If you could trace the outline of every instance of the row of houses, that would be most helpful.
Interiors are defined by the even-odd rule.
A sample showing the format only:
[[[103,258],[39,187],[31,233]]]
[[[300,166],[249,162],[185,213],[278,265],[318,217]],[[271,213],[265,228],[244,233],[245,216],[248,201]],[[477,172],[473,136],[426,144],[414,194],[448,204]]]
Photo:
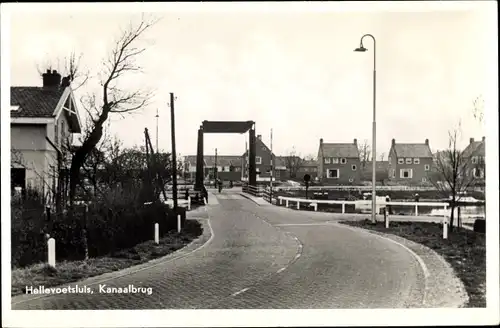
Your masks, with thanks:
[[[13,188],[17,186],[23,188],[30,186],[46,190],[55,189],[58,162],[64,155],[64,142],[72,143],[72,136],[83,131],[76,102],[68,80],[55,71],[47,71],[43,76],[43,87],[11,87],[10,125],[11,129],[11,183]],[[258,135],[256,141],[256,167],[258,174],[258,180],[269,180],[271,175],[271,166],[274,166],[274,176],[275,180],[302,179],[307,173],[314,179],[327,184],[356,184],[364,180],[370,180],[372,166],[370,162],[364,163],[360,160],[360,152],[356,139],[346,143],[329,143],[320,138],[316,160],[303,160],[296,156],[276,156]],[[393,139],[387,161],[376,162],[378,176],[385,176],[389,180],[416,183],[426,182],[428,172],[432,170],[433,160],[437,155],[432,153],[427,139],[422,143],[400,143]],[[240,155],[222,156],[204,156],[205,177],[209,176],[216,166],[220,179],[234,181],[247,179],[248,159],[248,151]],[[484,180],[485,137],[480,140],[471,139],[463,154],[472,157],[472,163],[477,165],[472,174]],[[196,156],[184,157],[186,176],[194,180],[196,168]]]
[[[312,179],[327,184],[355,185],[367,180],[371,181],[372,167],[372,162],[363,162],[360,157],[360,150],[356,139],[349,143],[329,143],[320,138],[317,156],[316,160],[304,160],[295,156],[276,156],[258,134],[256,142],[256,170],[258,174],[257,181],[269,181],[273,170],[275,180],[286,180],[291,179],[302,180],[307,173]],[[387,161],[376,161],[376,168],[378,179],[391,181],[396,183],[423,184],[428,183],[429,176],[435,162],[435,156],[431,151],[428,139],[421,143],[399,143],[392,139]],[[206,178],[212,179],[217,168],[217,176],[223,180],[243,180],[247,179],[248,159],[247,151],[241,155],[215,156],[204,156],[204,173]],[[471,138],[468,147],[463,151],[464,156],[473,156],[472,163],[477,164],[474,168],[472,173],[479,179],[484,179],[484,169],[479,169],[484,166],[485,148],[485,137],[479,142]],[[190,179],[194,179],[196,168],[196,156],[192,155],[184,158],[186,171]]]

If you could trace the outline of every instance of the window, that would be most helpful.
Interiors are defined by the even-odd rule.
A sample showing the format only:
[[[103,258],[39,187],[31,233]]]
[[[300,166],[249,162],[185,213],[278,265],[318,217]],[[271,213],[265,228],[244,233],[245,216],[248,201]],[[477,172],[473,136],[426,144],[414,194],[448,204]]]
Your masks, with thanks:
[[[239,167],[235,167],[234,171],[237,172],[241,172],[241,168]]]
[[[412,177],[412,169],[401,169],[400,172],[400,178],[404,178],[407,179],[405,178],[411,179]]]
[[[352,171],[356,171],[357,167],[356,165],[352,165]]]
[[[262,164],[262,158],[260,156],[256,156],[256,164]]]
[[[426,177],[423,177],[422,180],[422,182],[427,182],[427,181]]]
[[[342,163],[340,164],[346,164],[347,160],[345,158],[341,158],[340,162]]]
[[[404,159],[403,158],[399,158],[398,160],[398,164],[404,164]]]
[[[339,159],[337,158],[332,158],[332,164],[338,164],[339,163]]]
[[[278,178],[280,177],[280,172],[281,171],[277,170],[275,172],[275,177]]]
[[[418,158],[414,158],[413,161],[414,164],[420,164],[420,159]]]
[[[333,178],[338,179],[339,177],[339,169],[328,169],[327,172],[327,177],[329,178]]]
[[[18,105],[11,105],[11,111],[19,111],[20,106]]]
[[[325,164],[330,164],[331,163],[331,159],[330,158],[326,158],[325,156],[324,161]]]
[[[56,122],[54,125],[54,141],[56,145],[59,145],[59,140],[58,125]]]
[[[230,171],[230,167],[229,166],[225,166],[224,168],[223,166],[223,171],[225,171],[229,172]]]
[[[477,161],[477,156],[473,156],[472,159],[472,164],[477,164],[478,160]]]
[[[412,164],[412,158],[406,158],[406,164]]]
[[[425,164],[424,169],[425,171],[429,171],[430,169],[430,165],[429,164]]]
[[[304,170],[304,172],[309,172],[309,168],[305,167]]]
[[[483,171],[479,168],[474,168],[473,170],[473,174],[475,178],[483,178],[484,176],[484,175]]]

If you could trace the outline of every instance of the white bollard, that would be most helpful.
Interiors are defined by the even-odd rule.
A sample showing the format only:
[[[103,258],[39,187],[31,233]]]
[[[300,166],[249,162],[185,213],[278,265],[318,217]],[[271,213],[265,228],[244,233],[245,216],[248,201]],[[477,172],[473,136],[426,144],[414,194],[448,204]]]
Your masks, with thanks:
[[[287,198],[286,202],[286,206],[288,209],[289,205],[289,201]]]
[[[159,244],[159,224],[157,223],[155,223],[154,240],[156,244]]]
[[[418,216],[418,205],[415,205],[415,216]]]
[[[345,203],[342,203],[342,214],[345,214]]]
[[[297,201],[297,208],[299,211],[300,207],[300,203],[301,202]]]
[[[284,204],[283,203],[283,199],[281,197],[280,199],[280,205]]]
[[[389,216],[390,215],[386,214],[385,228],[387,228],[388,230],[389,226]]]
[[[47,244],[48,242],[48,262],[49,266],[54,267],[56,266],[56,250],[55,239],[53,238],[49,238]]]
[[[192,197],[188,196],[188,209],[190,212],[191,208],[191,198]]]
[[[446,217],[443,217],[443,239],[447,239],[448,237],[448,217],[444,216]]]
[[[203,198],[204,204],[204,205],[208,205],[207,204],[206,198]]]
[[[181,215],[177,215],[177,230],[179,234],[181,231]]]

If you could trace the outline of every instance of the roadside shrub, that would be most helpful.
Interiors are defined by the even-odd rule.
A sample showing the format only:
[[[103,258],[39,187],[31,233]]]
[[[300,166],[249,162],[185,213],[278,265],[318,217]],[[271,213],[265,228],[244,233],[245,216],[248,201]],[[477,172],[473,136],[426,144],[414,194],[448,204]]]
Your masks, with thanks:
[[[12,268],[22,267],[47,260],[47,239],[44,235],[47,233],[56,240],[56,261],[67,260],[79,260],[85,257],[85,248],[84,227],[86,232],[89,257],[96,257],[116,252],[154,238],[154,223],[160,223],[160,237],[177,227],[177,214],[180,214],[184,225],[186,217],[186,210],[180,207],[176,213],[164,203],[156,202],[145,206],[138,194],[131,191],[120,190],[115,188],[99,198],[92,199],[86,216],[83,205],[75,205],[72,209],[59,213],[52,213],[49,222],[44,214],[44,206],[42,202],[30,204],[31,208],[27,208],[22,204],[12,204]]]

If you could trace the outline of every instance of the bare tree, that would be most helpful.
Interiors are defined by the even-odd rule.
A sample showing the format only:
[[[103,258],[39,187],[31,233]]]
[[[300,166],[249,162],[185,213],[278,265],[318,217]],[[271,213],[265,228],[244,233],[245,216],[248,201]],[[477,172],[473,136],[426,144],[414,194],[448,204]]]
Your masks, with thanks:
[[[126,91],[118,87],[118,83],[121,77],[130,73],[140,72],[141,68],[137,65],[135,61],[138,56],[147,49],[135,45],[143,33],[154,25],[158,21],[146,21],[143,16],[140,23],[136,25],[131,24],[122,34],[115,44],[108,58],[103,63],[103,70],[100,75],[102,90],[102,99],[98,100],[95,94],[87,96],[84,102],[84,107],[88,115],[90,125],[83,138],[81,146],[78,147],[73,154],[70,169],[70,203],[74,200],[76,188],[80,180],[80,171],[87,157],[98,144],[102,138],[104,125],[111,114],[116,113],[121,114],[138,110],[146,106],[152,94],[142,90]],[[73,66],[75,71],[79,70],[77,66]]]
[[[473,172],[474,166],[472,162],[473,153],[465,153],[464,150],[459,149],[458,143],[461,135],[460,125],[449,133],[449,139],[448,148],[437,153],[435,157],[435,163],[428,179],[442,195],[444,197],[450,199],[450,208],[451,212],[450,219],[450,233],[453,229],[454,217],[455,209],[465,193],[474,183],[476,178]]]
[[[473,102],[473,115],[476,120],[478,120],[479,123],[483,123],[484,117],[484,99],[481,97],[483,96],[478,96]]]
[[[385,157],[385,153],[383,151],[379,156],[379,160],[382,161],[384,161]]]
[[[362,143],[360,143],[358,147],[361,165],[361,170],[364,171],[368,162],[370,161],[371,155],[371,148],[369,144],[368,140],[364,139]]]
[[[289,173],[290,178],[296,178],[297,173],[303,162],[303,160],[300,156],[293,147],[292,150],[288,152],[288,154],[284,157],[286,167]]]

